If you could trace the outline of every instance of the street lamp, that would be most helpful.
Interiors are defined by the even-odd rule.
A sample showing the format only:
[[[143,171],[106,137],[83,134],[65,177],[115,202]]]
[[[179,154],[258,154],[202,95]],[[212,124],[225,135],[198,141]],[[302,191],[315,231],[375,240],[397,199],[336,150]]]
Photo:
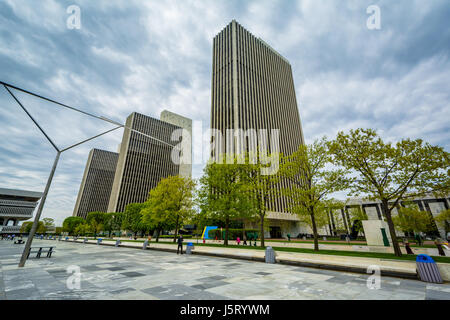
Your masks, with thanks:
[[[123,124],[102,116],[98,116],[81,110],[61,103],[26,90],[1,81],[0,82],[17,103],[34,123],[43,134],[57,152],[50,174],[47,181],[46,186],[37,211],[35,218],[19,263],[19,267],[24,267],[30,250],[33,239],[37,229],[40,218],[53,178],[61,153],[116,130],[120,128],[124,128],[137,133],[164,144],[174,147],[174,146],[166,142],[153,137],[126,126]],[[14,94],[11,92],[10,87],[11,88],[55,104],[100,120],[116,125],[116,127],[72,145],[64,149],[59,149],[52,140]]]

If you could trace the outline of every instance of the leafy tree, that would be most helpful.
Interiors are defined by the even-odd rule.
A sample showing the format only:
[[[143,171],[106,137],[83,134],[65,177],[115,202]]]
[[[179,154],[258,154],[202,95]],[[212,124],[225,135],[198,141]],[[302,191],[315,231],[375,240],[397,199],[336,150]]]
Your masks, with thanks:
[[[142,219],[143,217],[141,211],[145,206],[143,203],[131,203],[126,206],[123,215],[122,229],[130,231],[136,236],[139,231],[143,231],[144,227]]]
[[[238,163],[237,158],[235,158],[233,163],[229,164],[209,163],[204,170],[204,174],[200,180],[200,188],[198,195],[199,206],[202,211],[210,217],[218,219],[225,222],[225,234],[224,245],[228,246],[228,233],[230,221],[239,219],[248,214],[253,210],[253,206],[250,195],[251,189],[250,185],[245,181],[246,171],[246,166]]]
[[[43,218],[43,220],[42,220],[44,224],[44,226],[48,229],[50,229],[54,227],[55,226],[54,221],[54,219],[52,218]]]
[[[443,227],[446,233],[448,233],[450,229],[450,209],[449,209],[441,211],[435,218],[434,218],[437,224]]]
[[[259,220],[260,228],[261,247],[265,247],[264,236],[264,224],[266,213],[279,195],[277,187],[280,181],[280,177],[278,174],[278,168],[272,172],[268,169],[269,165],[265,164],[266,162],[264,158],[269,158],[274,155],[266,155],[262,153],[259,153],[253,156],[252,153],[246,157],[245,177],[242,177],[243,181],[248,185],[250,199],[252,200],[254,210],[248,212],[250,215],[254,211]]]
[[[334,141],[329,144],[335,163],[341,165],[345,168],[353,171],[357,176],[351,184],[351,194],[356,195],[365,194],[371,199],[379,199],[382,203],[382,209],[388,225],[396,257],[402,255],[396,235],[391,212],[393,208],[397,207],[402,199],[421,197],[431,192],[436,193],[447,193],[450,189],[450,181],[449,177],[450,159],[449,153],[445,152],[443,148],[425,143],[421,139],[415,140],[405,139],[400,141],[396,144],[386,143],[371,129],[350,130],[350,134],[339,133]]]
[[[20,230],[21,233],[30,233],[32,226],[34,222],[30,221],[26,221],[28,222],[24,222],[21,227]],[[38,224],[38,226],[36,230],[36,233],[41,234],[45,234],[47,230],[43,221],[39,221]]]
[[[364,230],[362,222],[364,220],[368,220],[368,217],[366,213],[358,206],[357,208],[350,208],[348,209],[350,218],[355,227],[355,229],[358,233],[360,232],[364,233]],[[353,226],[349,226],[350,229]]]
[[[80,224],[84,224],[86,221],[86,220],[80,217],[74,216],[70,216],[72,217],[69,217],[64,220],[62,228],[63,228],[63,232],[66,232],[71,235],[74,233],[76,227]]]
[[[28,221],[26,222],[25,222],[21,225],[20,232],[23,233],[30,233],[33,223],[34,222]]]
[[[103,227],[104,231],[108,232],[109,233],[109,237],[111,237],[111,233],[116,230],[120,230],[123,222],[123,217],[124,217],[123,213],[105,213]]]
[[[55,235],[61,235],[62,231],[63,233],[63,228],[61,227],[56,227],[55,230]]]
[[[419,210],[415,208],[409,207],[402,207],[399,211],[398,215],[392,218],[395,226],[400,230],[404,232],[412,232],[417,233],[430,231],[431,229],[432,221],[430,216],[428,212]]]
[[[174,222],[175,233],[173,242],[175,242],[177,237],[179,227],[191,217],[193,213],[193,193],[195,186],[195,182],[190,178],[186,178],[178,176],[169,176],[158,183],[157,187],[151,190],[149,194],[149,201],[150,205],[155,205],[159,206],[158,210],[163,211],[171,216],[171,217]]]
[[[75,234],[78,236],[85,236],[88,234],[93,232],[93,228],[86,222],[85,223],[79,224],[76,227],[74,231],[74,235]]]
[[[333,199],[329,199],[331,200],[327,200],[327,204],[326,206],[331,214],[333,218],[336,233],[343,232],[348,233],[349,231],[342,215],[342,211],[345,207],[345,202],[339,200]]]
[[[298,150],[291,155],[284,158],[283,163],[281,167],[280,174],[291,182],[292,187],[283,189],[283,194],[288,198],[292,212],[297,214],[302,221],[309,222],[313,232],[314,238],[314,250],[319,251],[318,240],[318,220],[323,219],[327,197],[333,193],[339,191],[346,189],[348,185],[348,181],[345,177],[346,172],[342,169],[333,169],[329,168],[330,158],[325,138],[323,138],[309,145],[300,145]]]
[[[39,221],[38,224],[38,226],[36,232],[39,234],[45,234],[47,230],[47,227],[45,225],[43,221]]]
[[[98,233],[103,230],[106,216],[106,214],[102,212],[96,211],[97,212],[92,212],[88,213],[86,221],[87,223],[91,228],[94,234],[94,238],[96,238]]]

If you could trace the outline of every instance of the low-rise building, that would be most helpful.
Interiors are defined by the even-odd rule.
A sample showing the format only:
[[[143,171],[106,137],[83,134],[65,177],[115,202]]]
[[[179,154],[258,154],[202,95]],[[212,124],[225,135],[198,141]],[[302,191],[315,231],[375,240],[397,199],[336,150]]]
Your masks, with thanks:
[[[33,212],[42,196],[42,192],[40,192],[0,188],[0,233],[6,234],[19,233],[20,229],[19,222],[33,218]]]

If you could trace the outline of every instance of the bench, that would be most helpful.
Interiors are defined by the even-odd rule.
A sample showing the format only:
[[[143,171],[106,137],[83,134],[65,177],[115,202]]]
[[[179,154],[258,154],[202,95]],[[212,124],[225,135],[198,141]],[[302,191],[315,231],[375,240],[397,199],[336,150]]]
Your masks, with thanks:
[[[47,253],[47,258],[51,258],[52,253],[55,251],[54,248],[55,247],[32,247],[28,253],[27,258],[28,259],[31,253],[36,253],[36,258],[40,258],[42,253]]]

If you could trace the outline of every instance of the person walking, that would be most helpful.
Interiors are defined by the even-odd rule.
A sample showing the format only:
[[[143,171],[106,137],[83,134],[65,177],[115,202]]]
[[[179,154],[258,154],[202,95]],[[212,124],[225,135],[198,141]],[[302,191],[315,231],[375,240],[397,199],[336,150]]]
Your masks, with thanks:
[[[291,235],[289,234],[287,234],[288,241],[290,242],[291,240]]]
[[[404,243],[406,251],[407,251],[407,254],[414,254],[410,247],[409,241],[406,239],[405,239]]]
[[[183,239],[182,235],[179,235],[177,242],[178,242],[177,253],[178,255],[180,250],[181,248],[181,254],[183,254]]]
[[[247,243],[247,238],[245,233],[244,232],[243,239],[243,245],[245,245],[246,247]]]
[[[240,246],[240,240],[241,242],[240,237],[237,237],[236,241],[238,246],[239,244]]]

